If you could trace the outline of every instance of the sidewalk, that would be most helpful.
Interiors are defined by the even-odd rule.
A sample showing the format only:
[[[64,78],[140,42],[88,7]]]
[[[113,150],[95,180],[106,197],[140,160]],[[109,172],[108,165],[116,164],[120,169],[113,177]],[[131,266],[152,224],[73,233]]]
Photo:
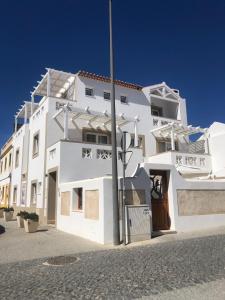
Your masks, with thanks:
[[[4,222],[4,220],[0,218],[0,225],[5,226],[5,233],[0,235],[0,264],[35,259],[45,257],[63,255],[67,255],[75,253],[88,252],[92,251],[103,250],[107,248],[107,247],[84,239],[79,237],[62,232],[57,230],[53,227],[49,226],[41,227],[41,230],[35,233],[26,234],[23,228],[17,228],[17,221]]]
[[[116,247],[112,245],[103,245],[57,230],[53,226],[40,227],[41,230],[32,234],[25,233],[24,229],[17,227],[17,222],[15,221],[6,222],[2,219],[0,219],[0,225],[5,226],[5,233],[0,235],[0,264],[35,259],[52,256],[65,255],[87,252],[97,251],[111,249],[117,250],[130,249],[134,247],[152,246],[163,243],[172,243],[172,242],[205,237],[221,235],[225,235],[225,228],[223,227],[207,230],[184,233],[179,233],[167,234],[153,238],[150,240],[133,243],[126,246],[121,245]]]

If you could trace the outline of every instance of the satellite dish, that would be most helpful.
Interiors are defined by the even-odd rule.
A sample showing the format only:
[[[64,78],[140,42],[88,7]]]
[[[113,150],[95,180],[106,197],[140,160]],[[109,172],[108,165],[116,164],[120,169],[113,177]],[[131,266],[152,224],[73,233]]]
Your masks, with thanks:
[[[121,140],[121,149],[123,150],[127,150],[130,146],[131,142],[131,134],[127,132],[123,132],[123,134]],[[124,134],[125,136],[126,145],[125,149],[123,149],[123,144]]]

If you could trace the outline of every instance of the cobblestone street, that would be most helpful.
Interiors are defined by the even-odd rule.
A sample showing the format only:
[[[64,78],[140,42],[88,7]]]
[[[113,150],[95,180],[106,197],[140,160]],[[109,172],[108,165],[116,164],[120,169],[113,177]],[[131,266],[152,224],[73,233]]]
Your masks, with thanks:
[[[70,255],[77,257],[77,261],[71,264],[66,264],[62,266],[53,266],[44,264],[46,257],[7,263],[1,262],[0,269],[0,299],[125,299],[141,298],[148,299],[194,299],[225,299],[224,287],[225,269],[225,234],[220,233],[209,236],[173,240],[130,247],[115,249],[104,249],[98,248],[93,251],[76,253],[71,251]],[[208,298],[204,296],[204,291],[213,291],[216,283],[217,286],[216,294]],[[15,255],[20,247],[14,242]],[[31,253],[33,248],[29,246],[26,251]],[[0,247],[3,236],[7,234],[7,230],[0,238]],[[202,294],[200,298],[198,293]]]

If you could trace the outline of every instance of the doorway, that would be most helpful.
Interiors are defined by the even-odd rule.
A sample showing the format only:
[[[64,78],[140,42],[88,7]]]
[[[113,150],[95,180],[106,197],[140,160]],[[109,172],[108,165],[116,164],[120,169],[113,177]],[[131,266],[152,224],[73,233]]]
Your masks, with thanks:
[[[57,173],[55,170],[54,172],[50,172],[48,175],[48,197],[47,216],[47,223],[50,224],[55,224],[56,222],[56,197],[57,179]]]
[[[168,197],[168,183],[169,173],[168,171],[156,170],[151,170],[150,172],[151,188],[151,194],[152,216],[152,221],[153,231],[164,230],[169,230],[170,228],[171,223],[169,214]]]

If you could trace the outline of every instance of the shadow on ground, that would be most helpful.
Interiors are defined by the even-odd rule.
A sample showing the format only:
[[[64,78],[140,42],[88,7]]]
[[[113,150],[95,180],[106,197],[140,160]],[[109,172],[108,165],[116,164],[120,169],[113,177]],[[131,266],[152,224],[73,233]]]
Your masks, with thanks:
[[[5,227],[4,227],[0,225],[0,234],[4,233],[5,231]]]

